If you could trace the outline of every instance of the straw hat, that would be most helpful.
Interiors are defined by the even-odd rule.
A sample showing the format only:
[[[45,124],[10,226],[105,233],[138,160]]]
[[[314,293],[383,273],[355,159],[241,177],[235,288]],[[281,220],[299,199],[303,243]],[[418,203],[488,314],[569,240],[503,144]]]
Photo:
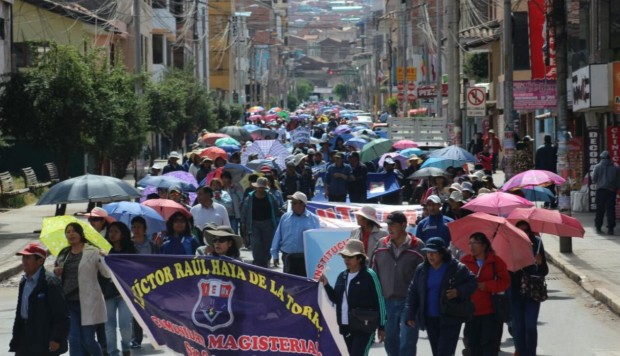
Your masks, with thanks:
[[[371,221],[377,225],[378,226],[380,226],[380,222],[378,221],[377,216],[376,210],[372,207],[367,205],[360,207],[362,208],[354,212],[355,215],[358,215],[363,217]]]
[[[351,257],[359,255],[361,255],[367,258],[366,254],[365,254],[363,242],[361,240],[353,239],[349,239],[346,243],[344,248],[341,252],[340,250],[340,255],[345,256]]]

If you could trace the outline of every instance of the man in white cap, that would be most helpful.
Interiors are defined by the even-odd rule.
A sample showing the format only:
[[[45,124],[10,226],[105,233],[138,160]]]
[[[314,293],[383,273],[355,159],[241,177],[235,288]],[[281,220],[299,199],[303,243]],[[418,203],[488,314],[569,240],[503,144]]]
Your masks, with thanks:
[[[169,173],[175,171],[184,171],[184,170],[183,166],[179,163],[181,163],[182,155],[175,151],[172,151],[169,155],[168,159],[168,163],[163,169],[163,174]]]
[[[9,352],[15,352],[17,356],[26,355],[40,355],[44,356],[59,355],[66,352],[68,348],[67,342],[70,324],[69,314],[60,282],[56,276],[45,270],[44,265],[47,255],[45,248],[38,243],[34,242],[15,254],[21,257],[24,274],[19,285],[18,300],[12,338],[9,344]]]
[[[292,209],[281,217],[271,245],[271,254],[276,268],[279,264],[279,253],[282,252],[283,268],[283,272],[300,276],[307,277],[306,273],[303,243],[303,232],[307,230],[320,228],[320,222],[318,216],[310,212],[306,209],[307,201],[307,196],[303,193],[298,191],[287,197],[291,202]]]
[[[437,195],[432,195],[427,198],[425,203],[428,210],[429,216],[421,220],[417,226],[415,236],[425,242],[432,237],[441,237],[446,244],[446,246],[450,244],[451,238],[450,232],[446,224],[454,220],[445,216],[441,212],[442,205],[441,200]]]

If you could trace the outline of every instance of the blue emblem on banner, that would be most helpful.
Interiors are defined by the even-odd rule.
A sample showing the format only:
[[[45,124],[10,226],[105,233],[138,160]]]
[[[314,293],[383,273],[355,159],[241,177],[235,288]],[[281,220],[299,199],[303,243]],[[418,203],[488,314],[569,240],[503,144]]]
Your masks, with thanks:
[[[202,278],[197,285],[199,292],[199,297],[192,311],[192,321],[197,326],[205,328],[211,331],[226,327],[232,324],[234,320],[234,316],[232,312],[232,298],[235,288],[234,284],[229,281],[225,281],[214,279],[207,280]]]

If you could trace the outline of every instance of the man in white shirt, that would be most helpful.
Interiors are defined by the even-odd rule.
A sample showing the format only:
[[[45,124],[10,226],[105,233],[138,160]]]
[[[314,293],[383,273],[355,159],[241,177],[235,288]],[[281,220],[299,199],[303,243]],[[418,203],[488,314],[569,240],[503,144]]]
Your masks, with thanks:
[[[198,204],[191,208],[190,212],[193,217],[195,226],[201,230],[202,230],[205,224],[210,223],[221,226],[231,226],[226,208],[222,205],[213,201],[212,199],[213,195],[213,190],[209,187],[204,186],[197,189],[197,198]]]

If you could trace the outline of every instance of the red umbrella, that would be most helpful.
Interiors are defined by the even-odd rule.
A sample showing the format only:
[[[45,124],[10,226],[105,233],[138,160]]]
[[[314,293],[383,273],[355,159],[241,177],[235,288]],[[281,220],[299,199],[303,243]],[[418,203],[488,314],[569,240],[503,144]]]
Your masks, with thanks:
[[[221,133],[208,133],[204,135],[203,135],[201,139],[205,143],[210,146],[215,146],[215,143],[218,139],[226,137],[230,137],[229,135]]]
[[[533,203],[523,198],[516,195],[502,192],[493,192],[480,196],[465,204],[462,208],[477,212],[484,212],[490,214],[502,216],[507,216],[510,212],[516,208],[524,208],[533,207]]]
[[[249,121],[259,121],[263,119],[263,116],[261,115],[253,115],[248,118]]]
[[[222,158],[226,161],[228,158],[227,152],[218,147],[210,147],[200,152],[199,156],[202,157],[207,157],[214,161],[215,161],[217,157],[221,157]]]
[[[506,264],[509,271],[516,271],[524,267],[529,266],[535,263],[532,248],[532,244],[526,233],[512,225],[506,218],[478,212],[452,222],[447,225],[451,235],[451,240],[454,245],[463,251],[469,252],[469,241],[472,234],[479,232],[484,233],[491,243],[491,246],[494,251]]]
[[[276,114],[271,114],[264,116],[263,120],[266,122],[270,122],[278,119],[280,117]]]
[[[524,220],[529,223],[532,231],[539,233],[545,233],[559,236],[584,237],[585,231],[581,223],[575,218],[560,213],[559,211],[539,208],[516,208],[506,217],[509,221],[515,224],[520,221]]]
[[[397,150],[403,150],[409,148],[417,148],[418,146],[419,145],[415,142],[410,140],[399,140],[395,142],[392,147]]]
[[[168,199],[150,199],[143,202],[142,204],[151,208],[158,212],[165,220],[168,220],[174,213],[179,212],[183,213],[186,217],[190,218],[191,216],[190,212],[182,205],[172,200]]]
[[[544,170],[529,170],[516,175],[509,180],[502,186],[501,191],[507,191],[529,186],[548,186],[554,184],[562,184],[566,181],[562,177],[552,172]]]

